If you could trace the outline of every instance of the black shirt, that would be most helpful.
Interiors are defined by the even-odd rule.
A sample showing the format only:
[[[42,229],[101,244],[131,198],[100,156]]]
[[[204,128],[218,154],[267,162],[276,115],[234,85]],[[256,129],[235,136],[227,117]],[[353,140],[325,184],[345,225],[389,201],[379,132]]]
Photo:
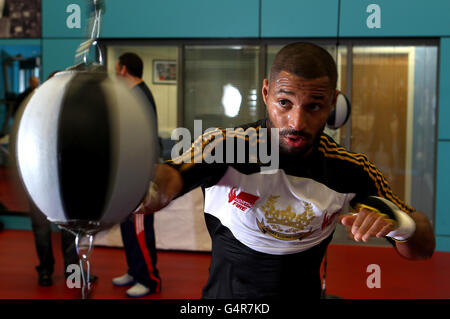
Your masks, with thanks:
[[[156,104],[153,96],[149,88],[145,83],[146,82],[142,81],[140,83],[135,86],[135,88],[139,88],[141,91],[146,97],[152,108],[155,113],[156,118],[157,120],[157,117]]]
[[[158,121],[156,105],[155,101],[150,89],[149,88],[145,83],[146,82],[142,81],[140,83],[135,86],[134,85],[134,89],[137,89],[141,91],[147,99],[148,103],[149,102],[150,106],[154,113],[154,115],[156,127],[158,127]],[[163,145],[160,137],[158,137],[159,150],[159,154],[161,155],[163,151]],[[155,131],[158,132],[158,129]]]

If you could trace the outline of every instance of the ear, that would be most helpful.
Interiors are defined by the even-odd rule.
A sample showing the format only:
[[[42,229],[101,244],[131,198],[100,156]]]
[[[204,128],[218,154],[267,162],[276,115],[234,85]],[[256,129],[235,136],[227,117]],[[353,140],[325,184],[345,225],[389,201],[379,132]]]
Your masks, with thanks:
[[[337,103],[337,99],[339,95],[340,91],[336,89],[333,94],[331,105],[330,111],[334,109],[335,108]]]
[[[269,91],[269,81],[266,79],[263,80],[262,91],[262,95],[264,103],[267,105],[267,99]]]
[[[118,67],[118,74],[122,76],[125,76],[127,72],[126,66],[122,65],[119,64]]]

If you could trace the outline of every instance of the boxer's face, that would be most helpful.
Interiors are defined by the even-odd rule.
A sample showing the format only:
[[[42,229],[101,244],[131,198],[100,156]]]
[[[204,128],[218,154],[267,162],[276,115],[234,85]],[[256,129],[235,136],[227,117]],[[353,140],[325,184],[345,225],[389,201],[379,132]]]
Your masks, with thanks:
[[[264,101],[266,105],[268,113],[268,126],[271,128],[279,128],[280,138],[280,152],[286,154],[299,155],[301,156],[306,155],[311,151],[315,140],[320,137],[325,125],[331,110],[335,106],[338,92],[330,86],[328,77],[322,77],[314,79],[306,79],[295,75],[285,71],[281,71],[276,78],[269,83],[267,79],[264,80],[262,92]]]

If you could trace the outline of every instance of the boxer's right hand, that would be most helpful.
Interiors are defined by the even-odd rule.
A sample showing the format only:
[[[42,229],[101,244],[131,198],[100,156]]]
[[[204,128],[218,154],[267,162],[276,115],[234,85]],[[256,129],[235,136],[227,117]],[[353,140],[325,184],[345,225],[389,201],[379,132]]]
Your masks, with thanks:
[[[177,170],[166,164],[156,164],[155,175],[154,181],[150,185],[148,192],[144,200],[135,213],[141,213],[148,214],[157,212],[165,207],[176,197],[180,194],[183,188],[183,181],[181,175]]]

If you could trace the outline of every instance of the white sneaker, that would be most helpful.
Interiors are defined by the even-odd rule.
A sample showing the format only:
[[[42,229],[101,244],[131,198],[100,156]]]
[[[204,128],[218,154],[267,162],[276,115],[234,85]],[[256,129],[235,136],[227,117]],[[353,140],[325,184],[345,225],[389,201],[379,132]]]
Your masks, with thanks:
[[[130,275],[127,273],[119,277],[116,277],[112,279],[112,283],[117,286],[124,286],[133,285],[135,282],[134,278]]]
[[[127,296],[136,298],[145,296],[151,293],[151,290],[147,287],[139,283],[136,283],[135,285],[126,291]]]

